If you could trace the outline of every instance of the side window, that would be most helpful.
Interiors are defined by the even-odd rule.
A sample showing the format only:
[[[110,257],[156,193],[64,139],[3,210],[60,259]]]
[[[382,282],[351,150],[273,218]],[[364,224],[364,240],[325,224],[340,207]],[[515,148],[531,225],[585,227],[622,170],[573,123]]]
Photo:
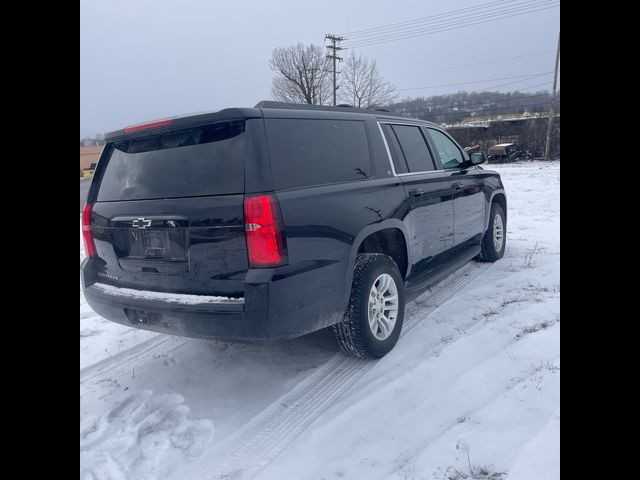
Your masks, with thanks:
[[[359,180],[363,180],[371,176],[371,163],[368,139],[364,122],[351,120],[281,119],[265,119],[265,125],[275,186],[279,189]]]
[[[408,168],[405,159],[400,148],[400,146],[396,137],[389,124],[382,124],[383,131],[391,154],[394,165],[395,170],[397,174],[408,173]]]
[[[407,164],[409,172],[422,172],[435,170],[435,164],[427,144],[420,127],[416,126],[402,125],[393,125],[393,131],[394,131]]]
[[[438,153],[444,169],[450,169],[459,167],[464,161],[462,153],[455,143],[448,137],[440,131],[429,128],[427,130],[433,142]]]

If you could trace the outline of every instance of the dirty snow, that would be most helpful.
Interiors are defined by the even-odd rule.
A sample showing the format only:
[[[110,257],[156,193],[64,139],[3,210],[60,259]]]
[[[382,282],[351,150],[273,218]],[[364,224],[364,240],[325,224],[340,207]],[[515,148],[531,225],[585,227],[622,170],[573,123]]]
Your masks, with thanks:
[[[214,296],[198,295],[169,293],[139,290],[127,288],[121,288],[110,285],[99,283],[95,283],[93,286],[104,293],[126,298],[130,298],[150,300],[155,300],[183,305],[221,304],[244,304],[244,298],[235,298],[220,296]]]
[[[105,321],[93,313],[81,296],[81,413],[81,476],[84,480],[189,478],[264,479],[355,479],[440,480],[478,478],[531,480],[559,478],[560,380],[560,234],[560,162],[489,166],[500,172],[509,197],[506,257],[468,280],[455,295],[436,303],[437,294],[427,292],[407,307],[407,318],[415,325],[388,356],[376,362],[347,359],[338,352],[328,331],[268,346],[177,339],[139,330]],[[478,271],[477,263],[465,272]]]
[[[213,436],[213,423],[207,419],[194,420],[189,418],[189,407],[183,404],[184,398],[178,393],[169,393],[153,396],[153,392],[148,389],[132,394],[105,415],[88,415],[81,418],[80,430],[81,446],[80,455],[81,479],[124,479],[131,478],[151,480],[164,477],[169,474],[173,466],[179,465],[182,456],[191,457],[198,456],[209,444]]]

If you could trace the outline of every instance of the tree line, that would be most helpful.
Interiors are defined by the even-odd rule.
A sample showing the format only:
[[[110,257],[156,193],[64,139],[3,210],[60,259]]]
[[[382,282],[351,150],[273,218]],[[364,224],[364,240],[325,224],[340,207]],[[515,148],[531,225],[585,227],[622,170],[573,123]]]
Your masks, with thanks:
[[[516,114],[548,112],[551,101],[551,93],[547,91],[523,92],[517,90],[510,92],[484,91],[460,92],[449,94],[424,97],[409,98],[387,105],[387,109],[398,114],[407,115],[437,123],[454,123],[462,121],[465,117],[496,116],[506,114]],[[560,95],[558,91],[556,98],[556,112],[560,113]]]
[[[96,134],[96,135],[92,137],[86,136],[81,139],[80,140],[80,147],[84,147],[99,146],[104,145],[105,143],[103,134]]]
[[[333,85],[332,65],[323,47],[317,45],[297,43],[297,45],[276,48],[273,52],[269,64],[274,73],[271,90],[273,99],[289,103],[326,105],[332,103]],[[370,59],[351,51],[340,65],[340,80],[337,92],[337,97],[340,103],[346,103],[358,108],[372,108],[381,107],[397,99],[396,87],[383,79],[375,60]]]
[[[366,109],[383,108],[401,116],[409,116],[438,123],[457,123],[468,117],[545,112],[549,111],[551,95],[548,91],[522,92],[460,91],[452,94],[400,98],[396,87],[384,78],[375,60],[356,53],[351,49],[341,62],[337,94],[338,102]],[[298,44],[273,49],[269,64],[273,72],[271,91],[273,99],[289,103],[327,105],[332,103],[333,82],[332,64],[323,46]],[[96,146],[104,144],[104,136],[99,134],[92,137],[85,137],[80,140],[80,146]],[[556,98],[556,111],[560,112],[560,92]]]
[[[337,94],[340,103],[345,103],[358,108],[384,108],[394,113],[414,117],[439,123],[458,123],[466,117],[508,114],[548,112],[552,95],[548,91],[522,92],[461,91],[451,94],[399,99],[397,88],[384,79],[375,61],[351,50],[341,63]],[[326,105],[332,103],[332,65],[323,47],[318,45],[299,43],[288,47],[279,47],[273,50],[269,65],[274,73],[271,91],[273,99],[289,103]],[[558,113],[560,101],[557,94],[556,103]]]

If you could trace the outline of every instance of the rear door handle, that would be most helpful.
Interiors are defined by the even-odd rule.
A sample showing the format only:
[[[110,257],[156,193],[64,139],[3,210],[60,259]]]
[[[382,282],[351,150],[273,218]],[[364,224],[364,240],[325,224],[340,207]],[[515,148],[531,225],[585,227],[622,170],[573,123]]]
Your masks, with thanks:
[[[452,188],[454,188],[456,190],[461,190],[463,188],[463,184],[459,182],[456,182],[452,184]]]
[[[409,190],[409,195],[416,197],[420,196],[424,194],[424,190],[419,188],[415,189]]]

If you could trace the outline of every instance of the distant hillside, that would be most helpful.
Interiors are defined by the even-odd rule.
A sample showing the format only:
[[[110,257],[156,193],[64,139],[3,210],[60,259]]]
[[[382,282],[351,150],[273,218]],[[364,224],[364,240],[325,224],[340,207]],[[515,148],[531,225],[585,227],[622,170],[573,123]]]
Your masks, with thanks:
[[[392,112],[415,117],[437,123],[452,123],[462,121],[465,117],[508,114],[508,113],[543,112],[550,110],[551,92],[543,91],[533,93],[516,91],[508,93],[496,92],[460,92],[453,94],[426,97],[408,98],[384,107]],[[556,112],[560,112],[560,95],[558,91],[556,102]]]

